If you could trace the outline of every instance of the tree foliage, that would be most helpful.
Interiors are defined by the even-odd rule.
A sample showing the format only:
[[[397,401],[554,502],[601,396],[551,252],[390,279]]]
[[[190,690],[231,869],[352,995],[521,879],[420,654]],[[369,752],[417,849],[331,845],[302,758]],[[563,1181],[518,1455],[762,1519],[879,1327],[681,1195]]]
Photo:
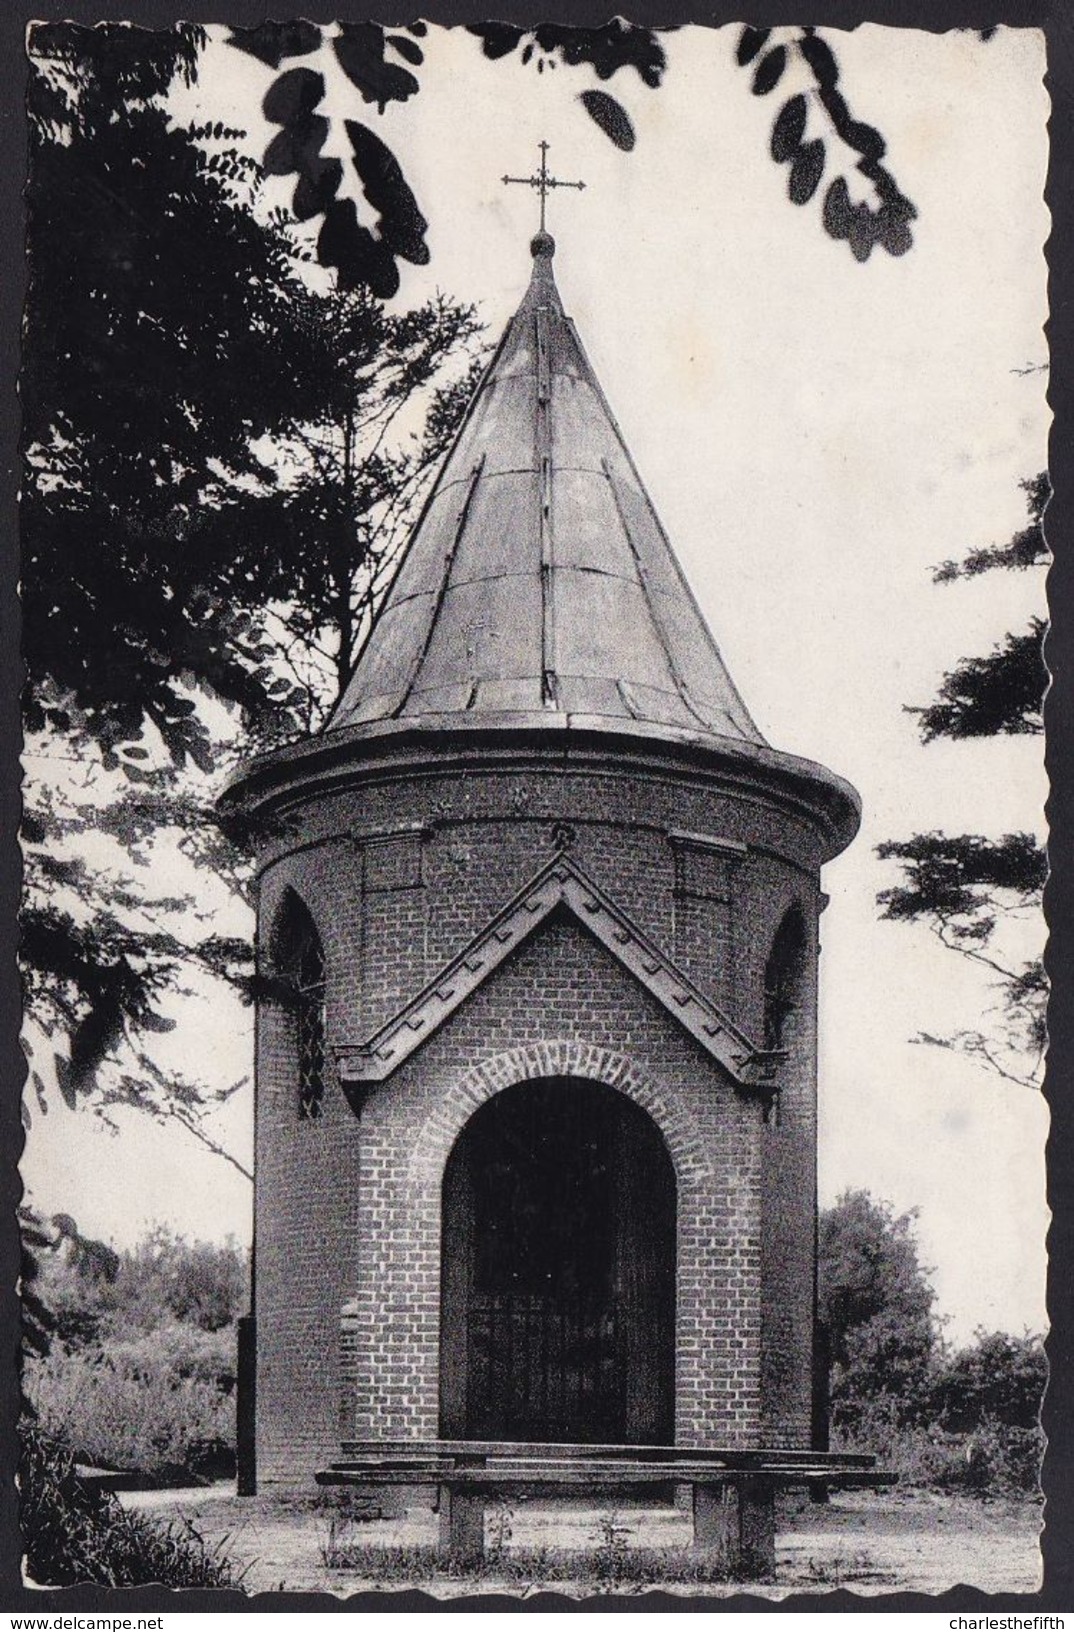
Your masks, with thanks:
[[[27,1342],[23,1379],[26,1407],[43,1431],[60,1435],[82,1462],[136,1471],[154,1480],[188,1483],[233,1472],[237,1317],[247,1302],[247,1254],[231,1239],[224,1243],[192,1242],[158,1226],[133,1247],[119,1252],[81,1235],[72,1219],[60,1214],[47,1221],[27,1207],[22,1216],[28,1256],[35,1260],[37,1299],[46,1314],[46,1342]]]
[[[1050,479],[1045,471],[1019,483],[1025,495],[1029,519],[1026,526],[1018,530],[1008,542],[999,546],[988,546],[970,550],[962,561],[946,560],[934,570],[934,582],[947,584],[960,578],[971,578],[996,568],[1025,571],[1046,561],[1048,553],[1043,524],[1044,513],[1051,495]]]
[[[878,901],[887,920],[925,922],[941,943],[990,973],[999,999],[990,1024],[960,1029],[945,1037],[922,1032],[916,1040],[968,1055],[1004,1079],[1025,1086],[1038,1087],[1046,1039],[1047,982],[1041,957],[1023,958],[1012,945],[1021,926],[1038,918],[1048,869],[1044,847],[1034,835],[1023,832],[994,837],[934,832],[885,842],[876,848],[879,858],[899,862],[903,881],[878,893]],[[928,707],[914,708],[923,742],[1040,733],[1047,673],[1043,659],[1044,622],[1034,617],[1026,634],[1011,634],[988,655],[964,658],[943,680],[938,700]],[[944,561],[934,573],[936,583],[947,584],[995,570],[1024,571],[1042,564],[1048,556],[1042,521],[1051,490],[1046,472],[1023,482],[1029,522],[1004,545],[972,549],[961,562]]]
[[[1025,633],[1009,635],[987,655],[964,658],[942,681],[938,701],[917,711],[923,741],[930,742],[942,736],[957,739],[1040,733],[1043,729],[1041,708],[1048,675],[1043,658],[1044,620],[1034,617]]]
[[[846,1192],[819,1217],[818,1316],[829,1332],[831,1418],[836,1441],[845,1448],[871,1451],[907,1485],[985,1493],[1038,1491],[1043,1442],[1039,1419],[1048,1368],[1039,1337],[978,1330],[972,1341],[953,1350],[943,1343],[928,1271],[921,1264],[914,1233],[915,1213],[897,1215],[891,1206],[860,1190]]]
[[[401,513],[445,441],[445,426],[414,448],[392,445],[388,430],[478,330],[472,311],[443,298],[392,318],[368,294],[318,293],[302,278],[299,256],[277,225],[261,222],[253,208],[258,168],[227,144],[242,132],[177,128],[156,95],[164,71],[151,51],[144,83],[130,54],[129,30],[51,25],[34,32],[28,239],[32,268],[22,382],[26,482],[22,518],[28,726],[91,739],[136,779],[158,735],[175,765],[213,766],[211,734],[197,703],[199,686],[242,710],[247,728],[267,738],[308,724],[308,686],[280,671],[278,642],[266,627],[265,609],[299,596],[335,606],[327,621],[348,624],[374,525],[391,500]],[[329,426],[346,442],[341,456],[329,458],[323,443]]]
[[[31,30],[30,171],[27,194],[30,277],[21,382],[25,478],[22,503],[23,649],[28,672],[27,726],[92,738],[111,757],[154,727],[175,763],[211,764],[210,744],[188,682],[203,682],[256,717],[266,709],[269,653],[242,623],[243,606],[224,593],[231,560],[211,520],[224,490],[242,478],[266,476],[253,447],[284,369],[270,320],[284,266],[281,245],[260,227],[231,184],[188,132],[173,128],[158,98],[168,56],[154,33],[144,76],[131,43],[141,32],[114,25],[88,30],[55,23]]]
[[[22,955],[31,1016],[54,1045],[59,1086],[69,1103],[139,1107],[178,1121],[216,1150],[205,1116],[239,1085],[212,1090],[156,1063],[153,1038],[172,1027],[168,1000],[207,980],[225,980],[249,996],[253,978],[247,943],[199,921],[194,891],[154,887],[163,858],[176,851],[241,894],[248,871],[244,857],[209,821],[214,781],[240,739],[245,752],[317,727],[338,695],[369,612],[432,465],[450,437],[474,363],[478,327],[472,310],[441,296],[410,312],[388,314],[369,292],[316,288],[284,226],[255,209],[261,169],[234,146],[244,133],[218,123],[188,129],[172,121],[165,96],[175,77],[192,78],[203,32],[41,24],[31,30],[30,282],[23,377],[23,599],[28,781]],[[44,1110],[44,1082],[36,1062],[31,1080]]]
[[[151,1041],[174,1028],[169,999],[188,991],[191,979],[225,981],[245,997],[253,992],[247,940],[202,929],[209,912],[199,911],[192,892],[152,888],[162,857],[174,877],[176,854],[188,853],[195,863],[226,875],[240,888],[248,868],[233,846],[208,824],[203,800],[169,787],[170,774],[126,787],[121,773],[89,766],[89,788],[80,800],[69,786],[60,797],[48,785],[31,783],[23,826],[24,888],[20,952],[27,1011],[35,1036],[24,1036],[31,1086],[41,1115],[49,1109],[40,1044],[50,1043],[54,1079],[70,1109],[89,1099],[107,1121],[124,1105],[148,1112],[162,1122],[179,1123],[204,1145],[246,1170],[216,1142],[207,1124],[212,1114],[242,1086],[242,1080],[212,1089],[153,1060]],[[86,858],[85,845],[99,852],[104,838],[115,839],[116,864]]]
[[[918,211],[883,164],[887,144],[877,129],[853,117],[840,87],[840,69],[832,45],[813,29],[775,30],[743,29],[735,55],[740,67],[753,67],[751,90],[756,95],[769,95],[779,86],[793,90],[774,120],[770,145],[772,160],[788,166],[788,196],[794,205],[807,205],[816,195],[826,170],[836,170],[823,195],[822,219],[825,230],[833,238],[847,242],[856,261],[865,262],[877,244],[896,257],[912,248],[911,224]],[[866,197],[855,197],[861,190],[861,178],[869,184]]]
[[[382,115],[389,104],[407,104],[420,92],[427,28],[422,22],[399,28],[345,21],[328,30],[313,23],[267,23],[231,30],[230,42],[277,73],[262,101],[265,117],[280,128],[263,155],[266,173],[295,178],[292,205],[296,221],[318,221],[317,254],[322,265],[335,269],[342,289],[365,288],[386,299],[399,289],[399,261],[423,265],[429,258],[426,217],[398,158],[369,125],[369,109]],[[827,172],[821,217],[829,236],[847,242],[856,260],[865,262],[876,245],[897,256],[910,249],[916,209],[883,162],[887,144],[878,129],[853,116],[842,90],[836,51],[814,28],[767,30],[745,27],[738,36],[734,60],[750,73],[750,89],[757,96],[792,90],[773,122],[771,156],[788,167],[788,197],[799,206],[811,202]],[[498,22],[468,25],[486,58],[551,73],[561,66],[655,91],[665,83],[667,56],[661,37],[669,33],[614,19],[600,28],[547,22],[530,28]],[[621,151],[636,147],[636,128],[622,99],[590,86],[576,93],[577,104]],[[341,71],[363,118],[344,118],[342,133],[331,133],[327,75]],[[343,148],[348,154],[347,165],[333,155]]]
[[[1033,1087],[1046,1041],[1047,982],[1040,958],[1019,961],[1005,957],[997,945],[1016,918],[1037,916],[1047,871],[1045,851],[1033,834],[1008,834],[997,840],[978,835],[949,836],[932,832],[877,846],[879,857],[900,861],[905,882],[878,893],[885,919],[925,922],[944,946],[973,961],[994,977],[1001,1001],[992,1029],[962,1029],[949,1038],[922,1033],[918,1040],[968,1054],[1006,1079]]]
[[[849,1190],[819,1216],[818,1315],[827,1329],[831,1364],[830,1393],[833,1418],[837,1424],[854,1425],[870,1402],[888,1398],[901,1418],[910,1421],[926,1408],[939,1337],[934,1309],[935,1295],[919,1259],[914,1233],[915,1213],[896,1215],[888,1203],[875,1201],[866,1191]]]
[[[1034,617],[1025,633],[1010,634],[987,655],[964,658],[942,681],[938,700],[928,707],[910,710],[918,716],[922,737],[926,743],[941,737],[959,738],[988,737],[1003,734],[1039,734],[1043,728],[1041,710],[1047,679],[1043,653],[1045,623]],[[935,569],[934,582],[946,584],[997,569],[1023,571],[1044,563],[1048,554],[1042,520],[1052,489],[1046,472],[1020,483],[1026,495],[1029,522],[1004,545],[972,549],[960,563],[948,559]]]

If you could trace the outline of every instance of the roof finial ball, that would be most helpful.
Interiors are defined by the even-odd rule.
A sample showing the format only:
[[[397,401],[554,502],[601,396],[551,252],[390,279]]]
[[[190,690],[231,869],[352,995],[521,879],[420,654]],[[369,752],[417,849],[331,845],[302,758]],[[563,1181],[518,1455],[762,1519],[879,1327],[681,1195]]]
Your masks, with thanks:
[[[554,255],[556,246],[554,237],[542,229],[532,238],[530,246],[532,256],[536,259],[551,259]]]

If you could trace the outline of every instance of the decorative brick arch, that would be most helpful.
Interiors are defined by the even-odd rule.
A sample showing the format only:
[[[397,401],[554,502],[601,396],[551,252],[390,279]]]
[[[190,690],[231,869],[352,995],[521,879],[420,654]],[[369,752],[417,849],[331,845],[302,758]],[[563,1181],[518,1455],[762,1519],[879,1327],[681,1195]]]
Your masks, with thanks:
[[[340,843],[330,840],[293,856],[281,858],[262,874],[259,913],[259,942],[262,956],[270,969],[275,961],[281,926],[287,918],[288,903],[296,900],[313,921],[329,964],[333,969],[343,970],[354,964],[354,915],[360,908],[360,891],[355,878],[341,880],[339,862],[349,854]],[[331,874],[331,889],[325,883],[325,873]]]
[[[450,1151],[466,1123],[479,1107],[500,1092],[522,1082],[555,1077],[572,1077],[599,1082],[620,1091],[650,1115],[668,1147],[680,1192],[699,1191],[712,1176],[712,1169],[693,1118],[672,1095],[662,1093],[633,1061],[607,1049],[578,1041],[556,1040],[509,1049],[480,1062],[451,1086],[421,1129],[412,1150],[408,1172],[409,1188],[439,1201],[439,1188]]]
[[[262,912],[261,950],[264,961],[274,972],[286,960],[288,953],[287,943],[295,924],[306,920],[323,947],[324,939],[317,917],[311,908],[306,891],[296,886],[289,878],[285,878],[275,893],[275,899],[267,910]]]

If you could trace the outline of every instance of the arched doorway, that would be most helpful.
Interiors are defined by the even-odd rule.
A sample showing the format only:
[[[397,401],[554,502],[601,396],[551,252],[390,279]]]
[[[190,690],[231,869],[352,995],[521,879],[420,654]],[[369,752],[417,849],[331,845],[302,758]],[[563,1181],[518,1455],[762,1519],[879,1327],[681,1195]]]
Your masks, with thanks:
[[[625,1096],[602,1084],[563,1077],[521,1084],[497,1094],[471,1117],[450,1154],[443,1182],[441,1306],[441,1433],[447,1437],[541,1442],[666,1443],[673,1442],[676,1218],[676,1176],[663,1139],[649,1116]]]

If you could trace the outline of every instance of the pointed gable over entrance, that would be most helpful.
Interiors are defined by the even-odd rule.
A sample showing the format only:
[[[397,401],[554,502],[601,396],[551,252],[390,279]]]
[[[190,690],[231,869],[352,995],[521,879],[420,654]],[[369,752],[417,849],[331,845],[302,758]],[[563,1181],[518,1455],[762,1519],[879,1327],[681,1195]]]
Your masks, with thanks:
[[[534,238],[532,281],[473,400],[329,729],[394,719],[414,723],[423,716],[536,716],[542,723],[627,720],[758,745],[764,742],[738,695],[647,495],[570,319],[565,316],[553,274],[554,240],[544,232]]]
[[[372,1084],[385,1080],[431,1036],[451,1015],[557,908],[565,909],[579,925],[600,942],[725,1072],[739,1089],[768,1092],[778,1055],[761,1049],[690,982],[578,865],[562,855],[544,865],[519,893],[397,1014],[363,1046],[342,1050],[339,1062],[341,1079],[347,1084]]]

